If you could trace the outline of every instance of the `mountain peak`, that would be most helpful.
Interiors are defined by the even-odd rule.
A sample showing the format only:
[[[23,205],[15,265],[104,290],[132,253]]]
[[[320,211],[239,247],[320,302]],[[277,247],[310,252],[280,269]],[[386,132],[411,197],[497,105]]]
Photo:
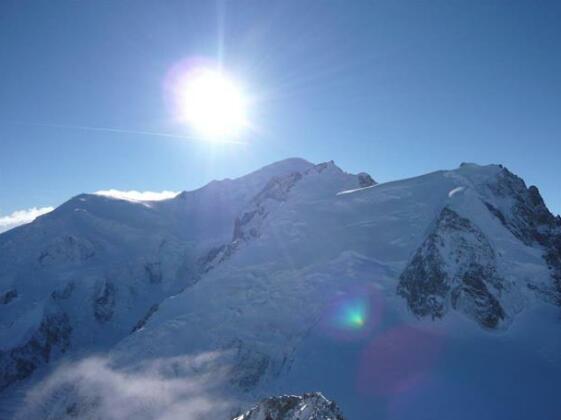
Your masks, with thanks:
[[[233,420],[252,420],[267,419],[288,420],[315,420],[323,419],[342,420],[344,419],[336,403],[326,399],[321,393],[318,392],[314,393],[306,393],[301,396],[289,395],[268,398],[262,401],[256,406]]]
[[[294,157],[281,160],[267,165],[240,178],[245,178],[253,176],[256,174],[261,174],[265,175],[269,177],[287,175],[294,172],[303,172],[315,166],[314,164],[304,159]]]
[[[92,351],[106,352],[117,372],[138,370],[153,358],[173,364],[173,388],[179,381],[205,379],[205,365],[222,377],[215,388],[234,399],[231,412],[245,419],[279,418],[292,419],[337,418],[328,401],[318,394],[289,396],[305,387],[333,395],[349,418],[363,418],[365,410],[376,410],[371,402],[392,392],[405,392],[429,371],[444,379],[468,365],[487,383],[503,377],[505,352],[515,348],[518,357],[533,361],[528,370],[552,375],[540,392],[558,389],[559,375],[543,357],[536,357],[529,342],[548,346],[559,364],[557,311],[561,301],[561,223],[547,211],[539,192],[502,166],[465,164],[458,168],[378,185],[366,174],[346,174],[331,161],[317,164],[293,157],[269,165],[242,177],[214,182],[173,199],[145,204],[94,195],[79,195],[40,220],[0,238],[0,389],[7,393],[35,383],[43,374],[33,376],[33,371],[64,358]],[[95,389],[73,395],[53,389],[37,400],[37,411],[48,406],[49,416],[65,418],[67,412],[79,412],[81,417],[96,417],[100,410]],[[267,394],[273,389],[282,396],[263,401],[242,415],[250,399]],[[503,336],[513,324],[512,345],[505,349],[496,331]],[[514,383],[518,395],[527,395],[534,384]],[[456,398],[463,390],[445,387],[445,397]],[[356,379],[331,366],[359,373]],[[432,364],[442,353],[448,365]],[[65,403],[49,403],[59,394]],[[542,401],[535,402],[531,410],[541,410]],[[358,393],[339,392],[358,386]],[[366,345],[356,354],[358,343]],[[471,339],[487,334],[485,340]],[[534,326],[526,321],[535,316]],[[137,404],[146,407],[144,397]]]

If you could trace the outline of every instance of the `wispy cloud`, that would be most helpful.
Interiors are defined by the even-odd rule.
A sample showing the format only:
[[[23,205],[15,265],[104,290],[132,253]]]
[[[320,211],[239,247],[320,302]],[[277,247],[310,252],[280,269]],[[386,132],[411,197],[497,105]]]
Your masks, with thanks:
[[[220,356],[215,353],[205,353],[194,357],[183,356],[166,359],[158,359],[142,362],[133,367],[119,368],[108,358],[91,357],[75,363],[63,364],[53,373],[27,393],[22,409],[15,413],[15,419],[41,418],[50,416],[58,418],[101,418],[109,420],[126,419],[160,419],[170,420],[189,419],[194,420],[214,418],[231,418],[232,410],[231,400],[220,392],[223,374],[217,364]]]
[[[9,215],[5,216],[0,216],[0,233],[8,230],[20,225],[32,222],[34,220],[38,217],[51,211],[55,208],[51,207],[44,207],[40,208],[35,207],[28,209],[15,211]]]
[[[109,197],[119,199],[131,201],[159,201],[172,198],[177,196],[178,192],[168,191],[155,192],[153,191],[138,191],[134,190],[124,191],[114,189],[105,190],[97,191],[95,194]]]

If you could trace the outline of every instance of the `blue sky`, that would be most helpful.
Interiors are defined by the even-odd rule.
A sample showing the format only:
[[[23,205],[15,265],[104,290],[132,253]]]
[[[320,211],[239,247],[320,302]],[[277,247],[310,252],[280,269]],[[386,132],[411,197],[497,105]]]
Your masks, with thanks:
[[[504,164],[531,184],[537,184],[553,212],[561,212],[561,170],[561,2],[539,1],[276,1],[177,1],[165,0],[33,1],[1,0],[0,5],[0,81],[0,216],[26,208],[57,205],[76,194],[104,189],[174,191],[199,187],[212,179],[239,176],[268,163],[296,155],[315,162],[332,160],[349,172],[367,171],[380,182],[458,166],[462,161]],[[249,114],[255,127],[244,134],[245,145],[219,145],[206,142],[59,127],[59,125],[103,127],[190,135],[189,129],[172,122],[162,86],[167,73],[179,61],[195,57],[221,60],[225,69],[239,79],[256,100]]]

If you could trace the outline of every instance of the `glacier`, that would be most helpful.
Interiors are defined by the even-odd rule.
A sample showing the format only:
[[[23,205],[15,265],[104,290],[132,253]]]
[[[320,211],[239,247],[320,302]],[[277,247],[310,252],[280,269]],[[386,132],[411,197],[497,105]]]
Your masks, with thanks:
[[[550,213],[537,190],[502,166],[467,164],[403,180],[377,184],[368,173],[348,174],[332,161],[318,164],[295,158],[278,162],[240,178],[223,180],[159,201],[125,199],[95,194],[81,194],[31,223],[0,234],[0,418],[246,418],[258,401],[294,394],[334,401],[346,419],[499,419],[556,418],[561,412],[557,390],[561,384],[561,218]]]

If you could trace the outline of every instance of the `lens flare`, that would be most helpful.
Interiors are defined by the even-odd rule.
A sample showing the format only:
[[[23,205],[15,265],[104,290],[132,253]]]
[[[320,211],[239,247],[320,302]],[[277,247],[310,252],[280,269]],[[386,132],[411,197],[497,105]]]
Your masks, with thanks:
[[[358,329],[364,327],[367,321],[368,311],[368,302],[362,299],[358,299],[345,303],[339,310],[340,312],[338,322],[340,327],[345,328]]]
[[[366,286],[359,286],[345,292],[335,299],[326,307],[321,322],[321,326],[323,333],[335,339],[348,340],[360,339],[368,336],[379,324],[382,311],[382,300],[379,295],[379,290]]]
[[[394,327],[375,336],[372,340],[364,349],[360,358],[357,382],[359,392],[366,395],[396,395],[408,391],[422,383],[429,377],[443,344],[441,336],[437,333],[423,330],[405,325]]]

